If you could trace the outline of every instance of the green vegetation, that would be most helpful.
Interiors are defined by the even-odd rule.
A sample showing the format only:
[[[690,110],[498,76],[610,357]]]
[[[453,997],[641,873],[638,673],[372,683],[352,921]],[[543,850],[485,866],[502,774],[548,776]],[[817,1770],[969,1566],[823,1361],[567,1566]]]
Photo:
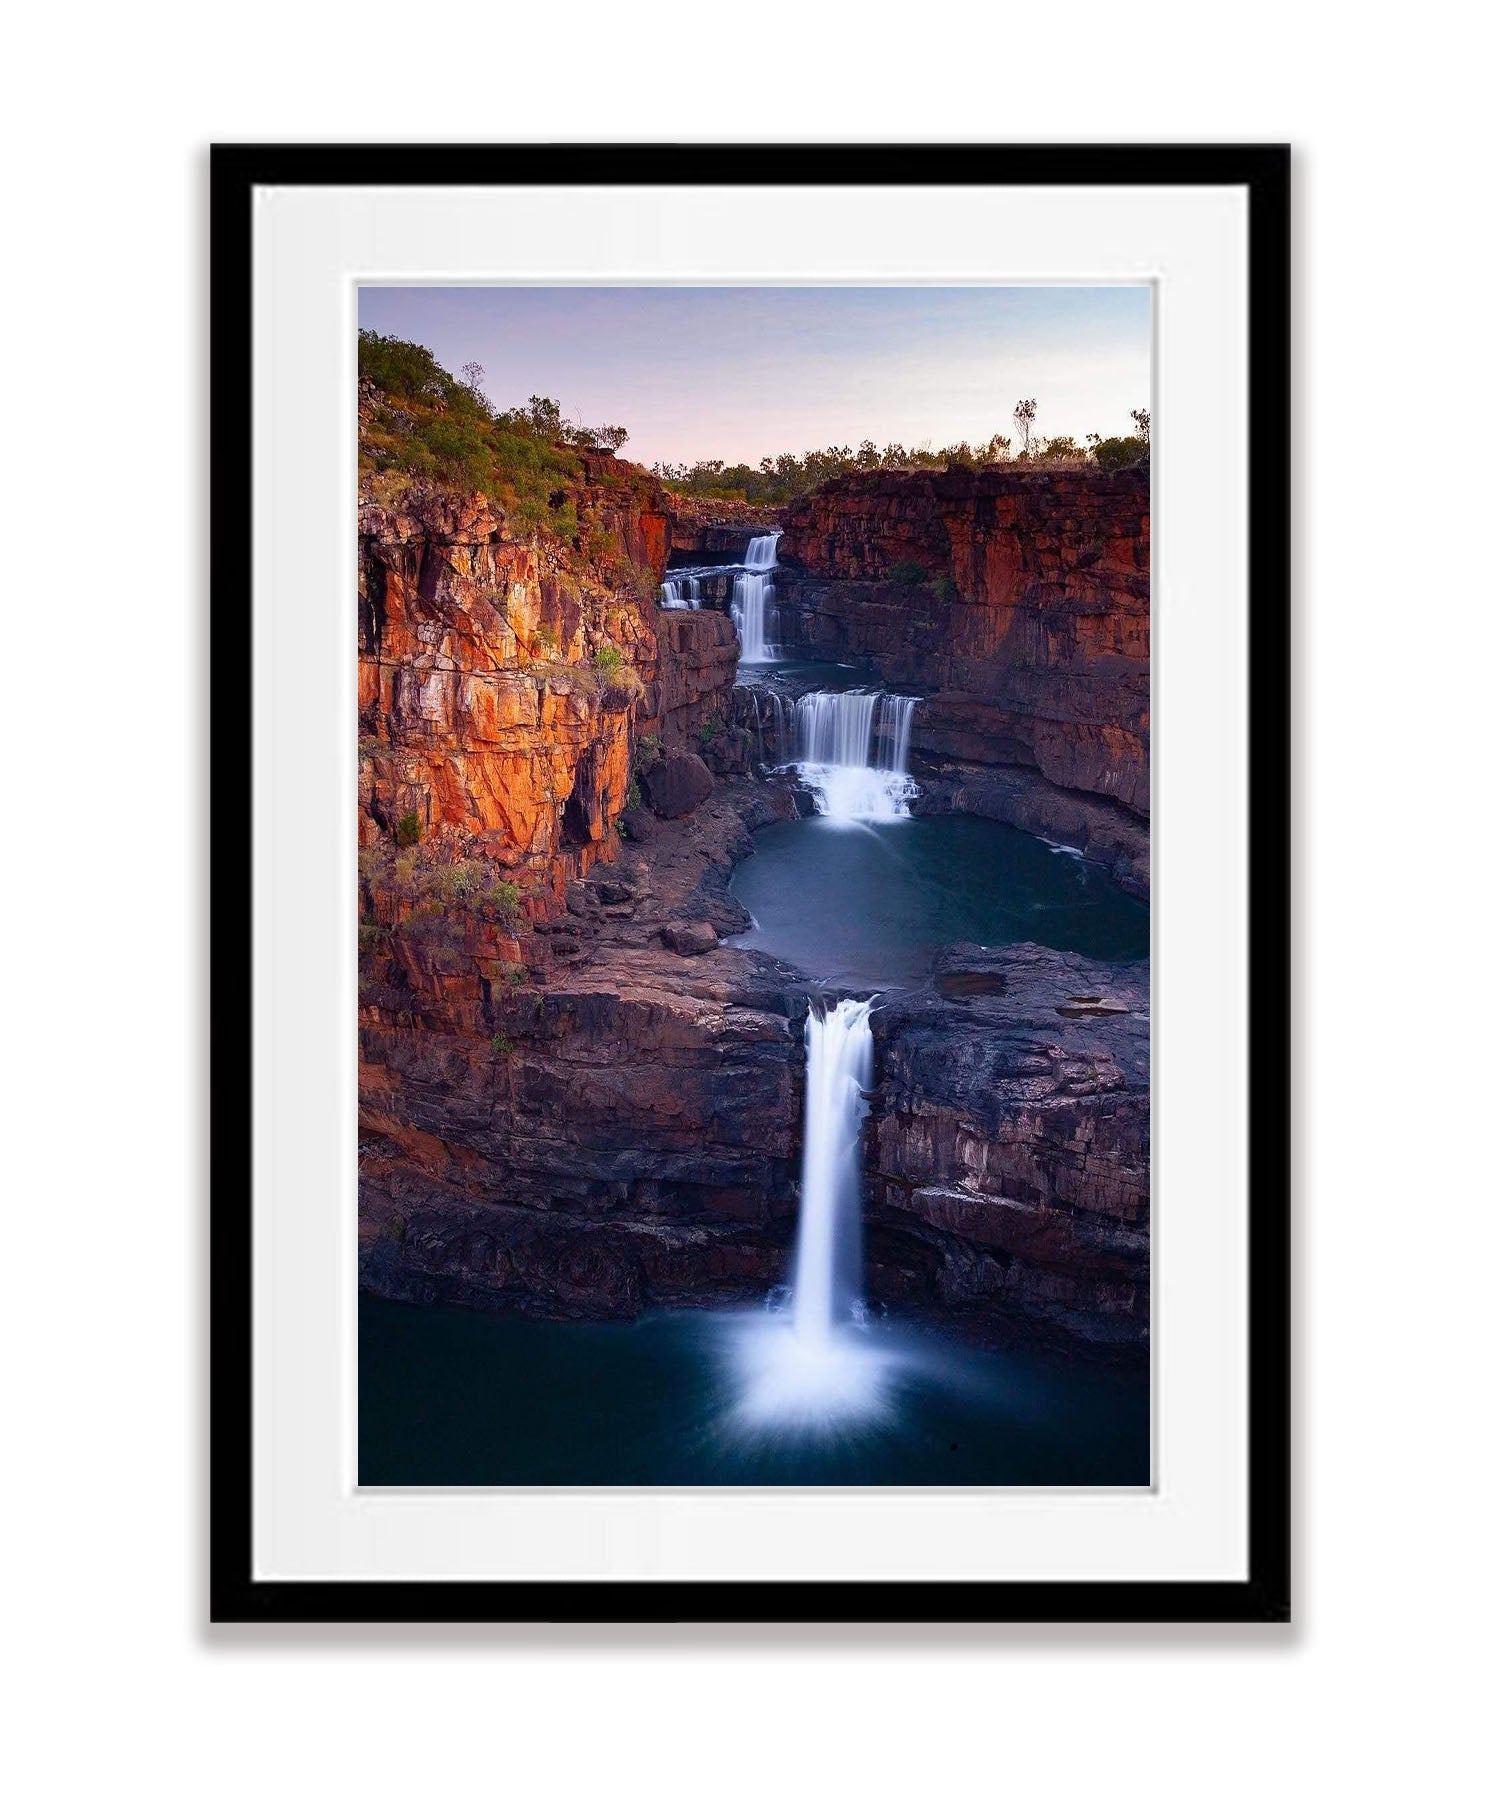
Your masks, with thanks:
[[[1132,413],[1137,432],[1131,438],[1101,439],[1091,433],[1081,448],[1071,436],[1039,437],[1031,435],[1038,414],[1034,400],[1020,402],[1014,414],[1022,449],[1013,452],[1013,437],[997,433],[981,445],[961,441],[936,449],[927,445],[907,446],[895,442],[879,447],[868,438],[855,448],[847,445],[764,458],[755,466],[707,460],[691,464],[658,463],[653,471],[674,492],[714,499],[739,500],[763,506],[787,504],[833,477],[873,470],[972,468],[997,465],[1119,468],[1141,460],[1149,454],[1149,412]],[[1098,456],[1096,444],[1130,446],[1129,456],[1118,450]]]
[[[412,917],[420,924],[442,919],[452,924],[451,913],[466,913],[508,925],[518,917],[522,895],[519,886],[506,879],[496,864],[488,859],[460,857],[447,862],[420,864],[413,848],[394,853],[388,840],[362,849],[359,859],[360,877],[372,902],[384,897],[414,906]],[[385,927],[371,926],[370,930],[384,932]],[[430,930],[427,935],[435,938],[441,934]]]
[[[1093,461],[1106,470],[1112,470],[1131,466],[1143,460],[1149,453],[1147,444],[1139,437],[1117,437],[1106,438],[1091,437],[1089,441]]]
[[[397,820],[394,834],[396,843],[403,848],[410,848],[419,843],[422,835],[422,823],[416,811],[410,811]]]
[[[621,651],[610,645],[605,645],[597,651],[593,660],[595,669],[602,679],[604,687],[607,691],[618,694],[626,693],[635,694],[643,691],[643,685],[636,671],[628,662]]]
[[[503,1033],[496,1033],[491,1040],[491,1049],[494,1056],[498,1059],[507,1059],[515,1053],[516,1044],[509,1036]]]
[[[373,390],[360,429],[360,472],[430,478],[486,494],[524,531],[573,543],[581,525],[569,488],[582,477],[579,451],[603,447],[616,450],[629,436],[622,426],[589,428],[564,422],[556,400],[533,395],[524,408],[496,411],[482,390],[483,368],[466,364],[463,381],[450,374],[424,346],[363,329],[359,335],[359,376]]]
[[[929,571],[921,563],[910,560],[900,560],[892,564],[888,572],[889,579],[900,583],[913,584],[924,583],[929,580]]]
[[[706,747],[711,744],[724,733],[725,727],[722,720],[715,716],[705,720],[700,727],[698,735],[701,744]]]
[[[483,391],[484,369],[471,362],[456,378],[422,345],[363,329],[358,336],[361,403],[359,462],[362,476],[403,482],[423,478],[486,494],[521,532],[565,541],[586,553],[615,585],[648,602],[655,594],[654,575],[632,563],[613,529],[578,513],[577,485],[583,478],[583,453],[618,450],[629,438],[623,425],[586,426],[565,420],[557,400],[533,394],[523,406],[497,410]],[[1149,458],[1149,411],[1135,410],[1133,435],[1105,437],[1090,433],[1081,445],[1070,436],[1036,436],[1037,402],[1019,401],[1013,412],[1015,438],[998,432],[980,444],[962,440],[944,446],[860,443],[761,458],[757,465],[709,460],[655,464],[654,474],[678,494],[764,506],[785,505],[832,478],[860,471],[969,469],[996,465],[1117,470]],[[630,464],[592,466],[600,485],[619,490],[639,477]]]
[[[662,758],[663,752],[660,736],[654,734],[647,734],[639,739],[635,746],[632,761],[633,774],[638,775],[651,767]]]
[[[494,864],[484,859],[467,858],[448,863],[429,866],[416,874],[415,889],[427,899],[465,910],[475,911],[507,921],[514,919],[519,909],[520,888],[500,875]]]

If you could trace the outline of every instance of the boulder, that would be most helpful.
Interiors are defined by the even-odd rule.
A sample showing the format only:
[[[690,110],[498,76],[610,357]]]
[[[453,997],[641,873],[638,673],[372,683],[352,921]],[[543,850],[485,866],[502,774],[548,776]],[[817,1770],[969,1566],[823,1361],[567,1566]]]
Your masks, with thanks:
[[[718,937],[713,926],[705,920],[671,922],[662,928],[661,936],[666,946],[681,956],[698,956],[714,950],[718,944]]]
[[[702,759],[694,753],[673,753],[665,756],[644,772],[640,780],[653,812],[664,818],[677,818],[691,812],[706,799],[713,789],[713,777]]]

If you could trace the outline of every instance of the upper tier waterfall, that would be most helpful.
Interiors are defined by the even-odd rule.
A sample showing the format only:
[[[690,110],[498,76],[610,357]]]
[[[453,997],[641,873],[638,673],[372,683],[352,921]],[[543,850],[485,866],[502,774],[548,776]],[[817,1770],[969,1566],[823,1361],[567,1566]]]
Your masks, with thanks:
[[[777,531],[751,538],[744,568],[734,579],[731,612],[740,641],[740,661],[752,665],[774,660],[777,654],[774,573],[776,566],[776,548],[781,533]]]

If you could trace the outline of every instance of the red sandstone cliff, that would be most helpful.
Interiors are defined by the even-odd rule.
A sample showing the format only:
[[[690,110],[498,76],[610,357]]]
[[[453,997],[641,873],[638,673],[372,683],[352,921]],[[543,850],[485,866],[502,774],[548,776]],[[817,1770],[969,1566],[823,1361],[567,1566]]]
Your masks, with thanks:
[[[615,853],[615,825],[630,792],[632,743],[652,735],[669,751],[687,742],[711,719],[724,719],[737,656],[732,626],[719,612],[660,614],[652,596],[667,554],[667,515],[662,506],[640,505],[638,486],[619,494],[587,482],[576,495],[581,515],[613,560],[596,559],[545,537],[513,535],[505,516],[482,496],[416,487],[385,506],[369,500],[360,511],[359,654],[361,844],[373,844],[407,819],[425,860],[439,853],[487,859],[521,884],[541,912],[560,901],[568,882]]]
[[[918,689],[930,697],[918,716],[913,742],[922,751],[968,764],[1031,767],[1058,789],[1108,798],[1142,817],[1149,813],[1149,471],[1028,471],[997,469],[874,472],[839,478],[790,506],[784,515],[778,583],[783,635],[820,657],[864,662],[892,684]]]
[[[367,1282],[387,1292],[430,1298],[434,1281],[556,1312],[631,1310],[646,1298],[769,1286],[783,1254],[766,1225],[790,1220],[799,1102],[798,1049],[785,994],[757,977],[755,960],[715,948],[718,933],[748,922],[723,892],[730,860],[722,845],[745,836],[735,804],[701,800],[713,784],[696,748],[732,767],[732,734],[721,732],[738,660],[732,624],[723,612],[661,612],[654,601],[670,534],[664,494],[641,470],[586,455],[582,479],[559,497],[579,519],[574,540],[520,530],[484,496],[387,482],[361,506],[359,527],[361,1233]],[[637,803],[643,787],[666,813],[694,812],[656,825]],[[650,858],[617,828],[633,802],[633,838],[657,837]]]

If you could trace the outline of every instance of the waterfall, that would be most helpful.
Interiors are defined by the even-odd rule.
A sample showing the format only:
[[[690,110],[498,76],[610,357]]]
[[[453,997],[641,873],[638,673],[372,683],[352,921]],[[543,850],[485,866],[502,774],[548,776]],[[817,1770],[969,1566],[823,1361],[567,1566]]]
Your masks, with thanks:
[[[776,548],[781,532],[752,537],[747,551],[744,569],[734,578],[731,612],[740,640],[740,659],[742,663],[761,663],[776,659],[777,648],[774,637],[777,626],[773,573],[776,567]]]
[[[798,1430],[839,1434],[892,1417],[900,1357],[893,1347],[865,1328],[861,1300],[861,1134],[873,1072],[872,1001],[844,999],[828,1011],[811,1010],[804,1030],[807,1053],[801,1199],[789,1302],[743,1318],[733,1341],[739,1392],[733,1420],[753,1432]]]
[[[775,736],[777,763],[784,764],[791,760],[792,746],[789,719],[791,715],[787,706],[779,694],[774,693],[770,696],[775,723],[776,737]]]
[[[909,817],[909,800],[917,790],[907,771],[915,697],[853,691],[825,692],[806,693],[796,702],[791,721],[792,748],[786,760],[797,763],[802,780],[813,790],[818,813],[838,822],[890,821]]]
[[[751,713],[756,739],[758,761],[765,767],[783,766],[792,760],[791,734],[788,727],[789,710],[787,702],[775,690],[762,691],[751,685],[742,685],[735,690],[747,696],[745,703]]]
[[[701,578],[695,574],[666,578],[660,586],[661,606],[667,609],[699,609],[701,597]]]
[[[805,1033],[807,1057],[801,1202],[792,1288],[793,1327],[805,1348],[829,1345],[836,1324],[849,1320],[860,1297],[860,1137],[873,1070],[873,1039],[869,1020],[872,1002],[843,999],[829,1012],[809,1011]]]

